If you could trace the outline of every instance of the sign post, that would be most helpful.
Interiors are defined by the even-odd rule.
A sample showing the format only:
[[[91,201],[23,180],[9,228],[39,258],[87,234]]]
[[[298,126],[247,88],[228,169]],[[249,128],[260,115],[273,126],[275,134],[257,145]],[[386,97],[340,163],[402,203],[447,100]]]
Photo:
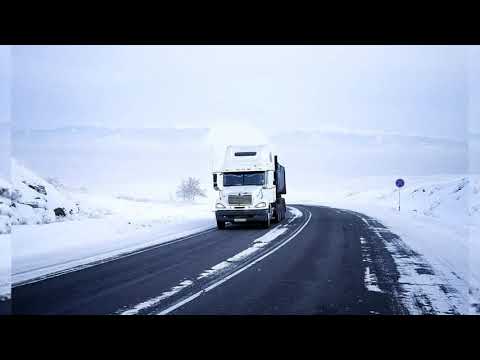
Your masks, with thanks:
[[[400,211],[401,207],[400,208],[401,202],[400,193],[401,188],[405,185],[405,181],[401,178],[396,180],[395,185],[397,186],[398,190],[398,211]]]

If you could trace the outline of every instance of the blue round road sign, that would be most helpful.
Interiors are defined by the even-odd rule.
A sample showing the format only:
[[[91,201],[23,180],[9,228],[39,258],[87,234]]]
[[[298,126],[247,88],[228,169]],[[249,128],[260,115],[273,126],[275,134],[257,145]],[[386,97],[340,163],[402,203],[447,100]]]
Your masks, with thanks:
[[[395,183],[397,187],[401,188],[402,187],[405,185],[405,181],[402,179],[397,179]]]

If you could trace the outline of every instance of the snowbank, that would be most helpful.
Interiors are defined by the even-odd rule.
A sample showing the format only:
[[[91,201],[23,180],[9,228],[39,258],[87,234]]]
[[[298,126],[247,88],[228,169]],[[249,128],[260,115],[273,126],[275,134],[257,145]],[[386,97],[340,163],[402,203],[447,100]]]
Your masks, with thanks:
[[[10,298],[11,292],[11,242],[10,235],[4,234],[0,236],[0,301],[6,298]]]
[[[11,198],[12,189],[10,184],[6,181],[0,178],[0,235],[5,234],[9,234],[11,231],[11,225],[13,214],[11,207],[12,203]]]
[[[11,186],[8,182],[0,178],[0,300],[10,297],[10,288],[11,258],[10,243],[11,219],[12,213],[10,209],[11,201],[9,197]]]
[[[470,272],[471,276],[470,281],[470,292],[471,298],[472,310],[480,314],[480,175],[475,175],[470,177],[471,179],[471,183],[468,210],[469,208],[469,217],[468,221],[469,231],[469,256]]]
[[[13,225],[35,224],[46,224],[56,221],[60,217],[62,218],[78,214],[80,210],[78,206],[67,194],[61,193],[51,184],[36,175],[32,172],[13,160],[12,163],[12,184],[11,199],[14,204],[12,222]],[[60,216],[55,214],[55,209],[62,209],[65,216]]]

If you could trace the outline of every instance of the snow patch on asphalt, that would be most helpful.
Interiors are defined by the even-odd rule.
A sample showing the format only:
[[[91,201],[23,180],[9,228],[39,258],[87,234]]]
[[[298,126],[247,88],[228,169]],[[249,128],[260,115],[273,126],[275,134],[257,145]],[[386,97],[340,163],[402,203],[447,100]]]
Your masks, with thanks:
[[[139,304],[132,308],[128,310],[121,312],[120,315],[133,315],[137,314],[141,311],[146,309],[158,305],[162,301],[178,293],[188,287],[194,284],[189,280],[185,280],[178,285],[163,293],[159,296],[151,299]]]
[[[303,216],[302,210],[301,212],[299,209],[292,207],[287,207],[289,211],[293,217],[293,219]]]
[[[360,237],[361,250],[362,256],[362,262],[366,263],[364,271],[364,283],[367,290],[375,292],[383,292],[378,286],[378,280],[376,274],[371,270],[369,265],[372,261],[369,254],[369,250],[367,246],[367,242],[364,237]]]
[[[231,263],[228,261],[224,261],[220,263],[207,270],[200,274],[201,275],[197,277],[197,280],[214,275],[220,272],[221,272],[231,266]]]
[[[370,291],[378,292],[382,292],[382,291],[378,286],[378,281],[376,276],[375,273],[371,272],[369,266],[366,266],[365,269],[364,280],[366,288]]]

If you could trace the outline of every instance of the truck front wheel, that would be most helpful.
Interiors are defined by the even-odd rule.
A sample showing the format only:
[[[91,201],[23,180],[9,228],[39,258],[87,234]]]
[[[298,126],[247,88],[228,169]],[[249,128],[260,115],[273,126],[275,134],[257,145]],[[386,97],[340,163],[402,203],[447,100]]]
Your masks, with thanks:
[[[267,219],[265,221],[263,225],[264,225],[264,228],[270,228],[271,223],[271,219],[270,215],[267,215]]]
[[[224,230],[226,226],[225,227],[225,222],[221,221],[218,221],[217,219],[217,228],[220,230]]]

